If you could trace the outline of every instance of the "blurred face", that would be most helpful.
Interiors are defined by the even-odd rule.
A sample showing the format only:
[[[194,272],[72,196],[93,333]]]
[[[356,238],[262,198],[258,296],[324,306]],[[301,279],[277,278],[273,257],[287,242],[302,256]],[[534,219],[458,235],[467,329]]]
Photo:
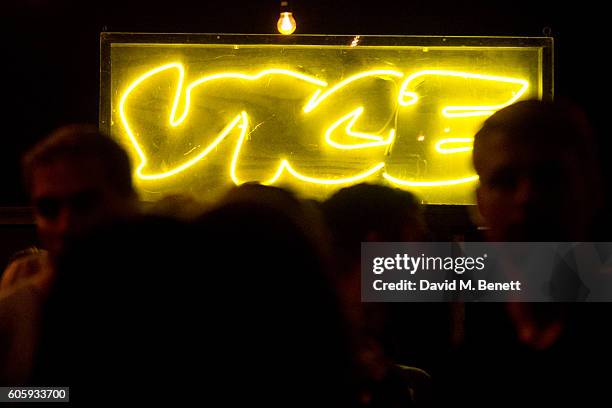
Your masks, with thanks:
[[[557,149],[553,146],[541,145],[534,143],[518,143],[508,136],[501,133],[492,133],[487,136],[478,152],[475,162],[480,178],[480,184],[477,190],[477,198],[479,209],[489,228],[487,232],[488,239],[494,241],[546,241],[581,240],[585,234],[589,215],[586,191],[580,179],[580,169],[576,160],[570,152]]]
[[[89,159],[68,159],[37,166],[32,172],[31,196],[34,209],[34,214],[39,236],[44,247],[49,251],[52,256],[56,256],[70,240],[77,238],[92,228],[104,222],[128,212],[128,200],[120,196],[109,186],[97,161]]]

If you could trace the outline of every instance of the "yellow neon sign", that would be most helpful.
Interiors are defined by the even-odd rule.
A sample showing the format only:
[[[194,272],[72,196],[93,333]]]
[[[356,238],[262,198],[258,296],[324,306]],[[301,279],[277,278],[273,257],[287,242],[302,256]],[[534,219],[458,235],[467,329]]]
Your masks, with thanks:
[[[432,188],[468,184],[478,180],[474,174],[452,178],[426,180],[398,177],[388,168],[386,157],[398,142],[397,115],[409,114],[420,104],[421,96],[417,90],[420,84],[428,78],[448,78],[483,81],[487,83],[503,84],[519,87],[498,104],[443,105],[439,111],[442,117],[459,120],[474,117],[487,116],[523,97],[529,87],[529,81],[518,78],[448,70],[422,70],[406,75],[398,70],[376,69],[359,72],[331,86],[325,80],[298,72],[280,68],[268,68],[251,75],[237,72],[222,72],[200,77],[185,86],[185,68],[181,63],[173,62],[152,69],[140,75],[127,86],[120,97],[118,110],[124,132],[140,159],[136,169],[136,177],[143,180],[154,180],[167,179],[187,170],[207,158],[232,134],[238,133],[230,162],[229,175],[233,183],[238,185],[246,181],[257,181],[267,184],[276,184],[284,173],[301,182],[327,186],[334,186],[354,183],[378,175],[396,186],[415,188]],[[160,171],[145,171],[149,160],[139,141],[144,136],[133,130],[127,107],[131,105],[134,92],[155,76],[168,70],[176,70],[178,77],[167,124],[170,129],[176,129],[185,124],[193,103],[193,94],[196,89],[206,89],[204,85],[224,83],[231,80],[269,84],[275,77],[298,81],[314,88],[301,109],[302,116],[299,120],[319,123],[317,116],[323,112],[329,114],[329,105],[341,91],[366,84],[367,79],[384,79],[399,87],[397,94],[390,95],[391,111],[374,131],[355,130],[358,121],[366,123],[369,110],[363,105],[345,105],[331,112],[337,112],[332,122],[322,127],[321,142],[334,152],[346,155],[353,152],[362,155],[363,167],[357,170],[331,177],[320,177],[306,174],[298,170],[287,155],[278,155],[276,169],[271,177],[256,180],[238,177],[238,168],[243,148],[253,133],[262,122],[251,128],[251,115],[248,110],[242,109],[236,112],[233,117],[211,141],[194,155],[184,154],[189,158]],[[452,137],[436,140],[434,148],[437,155],[453,155],[471,151],[472,138],[462,137]],[[444,132],[449,132],[451,128],[445,128]],[[281,121],[286,118],[274,119]]]
[[[449,180],[437,181],[421,181],[405,180],[394,177],[385,172],[383,175],[384,178],[393,184],[400,186],[415,187],[444,187],[467,183],[474,182],[478,180],[478,176],[475,175],[467,177]]]
[[[442,109],[442,114],[447,117],[490,116],[496,111],[517,101],[524,95],[529,86],[529,82],[522,79],[499,76],[487,75],[473,73],[442,70],[423,70],[410,75],[406,79],[401,86],[399,97],[399,104],[403,106],[407,106],[416,104],[419,98],[416,92],[405,90],[417,79],[426,76],[442,76],[466,79],[472,79],[513,84],[522,86],[518,91],[513,93],[513,96],[502,104],[477,106],[447,106]]]
[[[464,152],[468,152],[472,150],[473,138],[445,138],[447,139],[442,139],[435,143],[435,150],[441,154],[450,154]],[[453,145],[457,144],[460,146],[452,147],[446,147],[446,145]]]
[[[308,102],[303,109],[305,113],[311,112],[315,108],[334,93],[354,82],[367,77],[376,77],[387,76],[402,77],[403,73],[393,70],[371,70],[354,75],[340,82],[321,94],[321,90],[317,90]]]
[[[278,181],[282,174],[286,171],[294,177],[302,181],[310,183],[328,185],[338,185],[355,183],[365,179],[374,174],[384,167],[384,163],[379,163],[367,170],[359,174],[347,177],[332,179],[323,179],[304,175],[294,169],[287,159],[282,159],[275,174],[269,179],[261,182],[262,184],[271,185]],[[232,180],[237,186],[245,182],[238,178],[236,169],[241,148],[245,140],[246,134],[246,130],[249,122],[247,113],[243,111],[240,117],[242,119],[239,126],[242,130],[237,142],[232,158],[230,172]]]
[[[304,75],[293,71],[282,69],[266,69],[255,75],[247,75],[239,73],[224,73],[206,76],[195,81],[188,86],[185,93],[185,106],[183,114],[176,120],[175,119],[176,110],[179,103],[179,99],[180,93],[178,93],[173,106],[170,122],[172,126],[177,126],[183,122],[188,113],[192,90],[196,87],[210,81],[221,79],[241,79],[250,81],[254,81],[269,75],[285,75],[319,86],[323,87],[327,86],[327,83],[310,76]],[[184,70],[179,63],[181,71],[181,84]]]
[[[283,170],[287,170],[292,176],[302,181],[310,183],[326,185],[332,185],[353,184],[364,180],[373,175],[383,168],[385,164],[384,162],[379,163],[367,170],[361,173],[352,176],[334,179],[324,179],[305,176],[293,169],[287,160],[283,160],[275,177],[268,183],[271,184],[277,181]]]
[[[364,107],[360,107],[341,118],[332,124],[325,133],[325,141],[330,145],[338,149],[345,149],[349,150],[354,149],[361,149],[379,146],[390,146],[393,142],[395,133],[395,129],[390,129],[389,136],[386,140],[381,136],[358,132],[353,131],[352,128],[364,111]],[[346,134],[356,138],[369,140],[372,142],[355,144],[345,144],[336,142],[331,138],[334,130],[347,121],[349,121],[345,128]]]

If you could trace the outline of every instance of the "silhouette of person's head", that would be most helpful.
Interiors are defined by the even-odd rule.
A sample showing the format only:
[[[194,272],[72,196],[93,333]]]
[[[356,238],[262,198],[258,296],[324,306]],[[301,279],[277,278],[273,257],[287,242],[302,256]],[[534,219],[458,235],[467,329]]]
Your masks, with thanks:
[[[348,315],[355,327],[362,331],[381,339],[388,323],[388,307],[382,304],[362,303],[361,298],[361,242],[385,242],[420,241],[426,237],[426,228],[420,203],[412,193],[395,188],[373,184],[364,183],[340,189],[322,204],[323,212],[332,234],[336,276],[338,288]]]
[[[583,113],[576,106],[565,103],[530,100],[517,103],[498,111],[487,120],[475,136],[473,156],[474,166],[480,178],[480,183],[477,189],[477,198],[479,210],[488,228],[486,232],[488,239],[494,241],[544,241],[582,240],[587,237],[594,212],[600,200],[599,174],[591,130]]]
[[[330,238],[318,206],[318,202],[302,200],[290,190],[284,188],[253,183],[246,183],[231,189],[221,198],[219,204],[223,205],[239,203],[264,205],[272,208],[290,218],[311,240],[318,248],[319,253],[327,259],[329,256],[329,242]]]
[[[334,237],[334,245],[340,256],[349,258],[360,263],[361,242],[372,241],[417,241],[425,238],[426,228],[420,204],[417,199],[412,193],[395,188],[367,183],[363,183],[341,189],[324,202],[322,206],[324,214]]]
[[[70,125],[56,130],[27,153],[23,160],[23,173],[33,204],[35,220],[42,245],[54,256],[65,247],[66,242],[75,237],[106,221],[131,214],[136,208],[137,196],[133,188],[129,158],[123,149],[110,138],[99,133],[96,128],[84,125]]]
[[[221,296],[225,314],[221,329],[212,332],[224,333],[223,348],[232,350],[227,356],[226,364],[244,367],[245,372],[265,365],[269,376],[251,375],[243,390],[256,390],[249,402],[264,401],[266,406],[312,406],[322,401],[331,406],[344,406],[342,401],[355,399],[355,378],[350,336],[336,292],[327,270],[327,262],[320,254],[318,244],[306,230],[300,215],[308,216],[300,207],[300,202],[287,191],[270,187],[251,185],[232,191],[218,207],[204,214],[195,225],[197,240],[193,253],[205,253],[206,267],[205,274],[210,287],[208,297]],[[227,292],[212,293],[224,287],[231,292],[234,308],[226,303]],[[217,286],[210,286],[212,278],[217,282]],[[232,395],[239,399],[245,396]]]

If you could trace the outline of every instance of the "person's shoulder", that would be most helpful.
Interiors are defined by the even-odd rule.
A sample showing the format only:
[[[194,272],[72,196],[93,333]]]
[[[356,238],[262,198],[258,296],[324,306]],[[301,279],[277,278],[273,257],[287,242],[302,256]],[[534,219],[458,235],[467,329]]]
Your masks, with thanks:
[[[3,291],[20,283],[21,282],[46,270],[50,267],[49,255],[47,251],[34,248],[29,248],[15,254],[4,271],[0,280],[0,291]]]

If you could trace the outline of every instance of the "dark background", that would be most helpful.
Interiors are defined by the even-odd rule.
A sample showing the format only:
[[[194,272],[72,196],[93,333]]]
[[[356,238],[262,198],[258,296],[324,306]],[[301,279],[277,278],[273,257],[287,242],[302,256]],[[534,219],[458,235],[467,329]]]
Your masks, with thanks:
[[[2,142],[0,149],[0,207],[27,205],[27,197],[21,187],[19,172],[19,158],[24,151],[55,127],[70,122],[98,122],[99,67],[99,35],[101,31],[236,33],[264,33],[275,34],[280,2],[271,0],[188,1],[184,0],[149,1],[4,0],[0,6],[2,18],[1,24]],[[553,36],[555,40],[555,95],[573,100],[583,106],[599,131],[602,160],[610,148],[604,124],[608,114],[604,111],[608,99],[607,44],[604,29],[608,24],[606,11],[593,0],[573,2],[486,1],[413,0],[409,1],[384,0],[364,2],[347,1],[300,0],[290,2],[298,24],[296,34],[339,34],[503,36]],[[606,180],[610,180],[610,165],[606,165]]]

